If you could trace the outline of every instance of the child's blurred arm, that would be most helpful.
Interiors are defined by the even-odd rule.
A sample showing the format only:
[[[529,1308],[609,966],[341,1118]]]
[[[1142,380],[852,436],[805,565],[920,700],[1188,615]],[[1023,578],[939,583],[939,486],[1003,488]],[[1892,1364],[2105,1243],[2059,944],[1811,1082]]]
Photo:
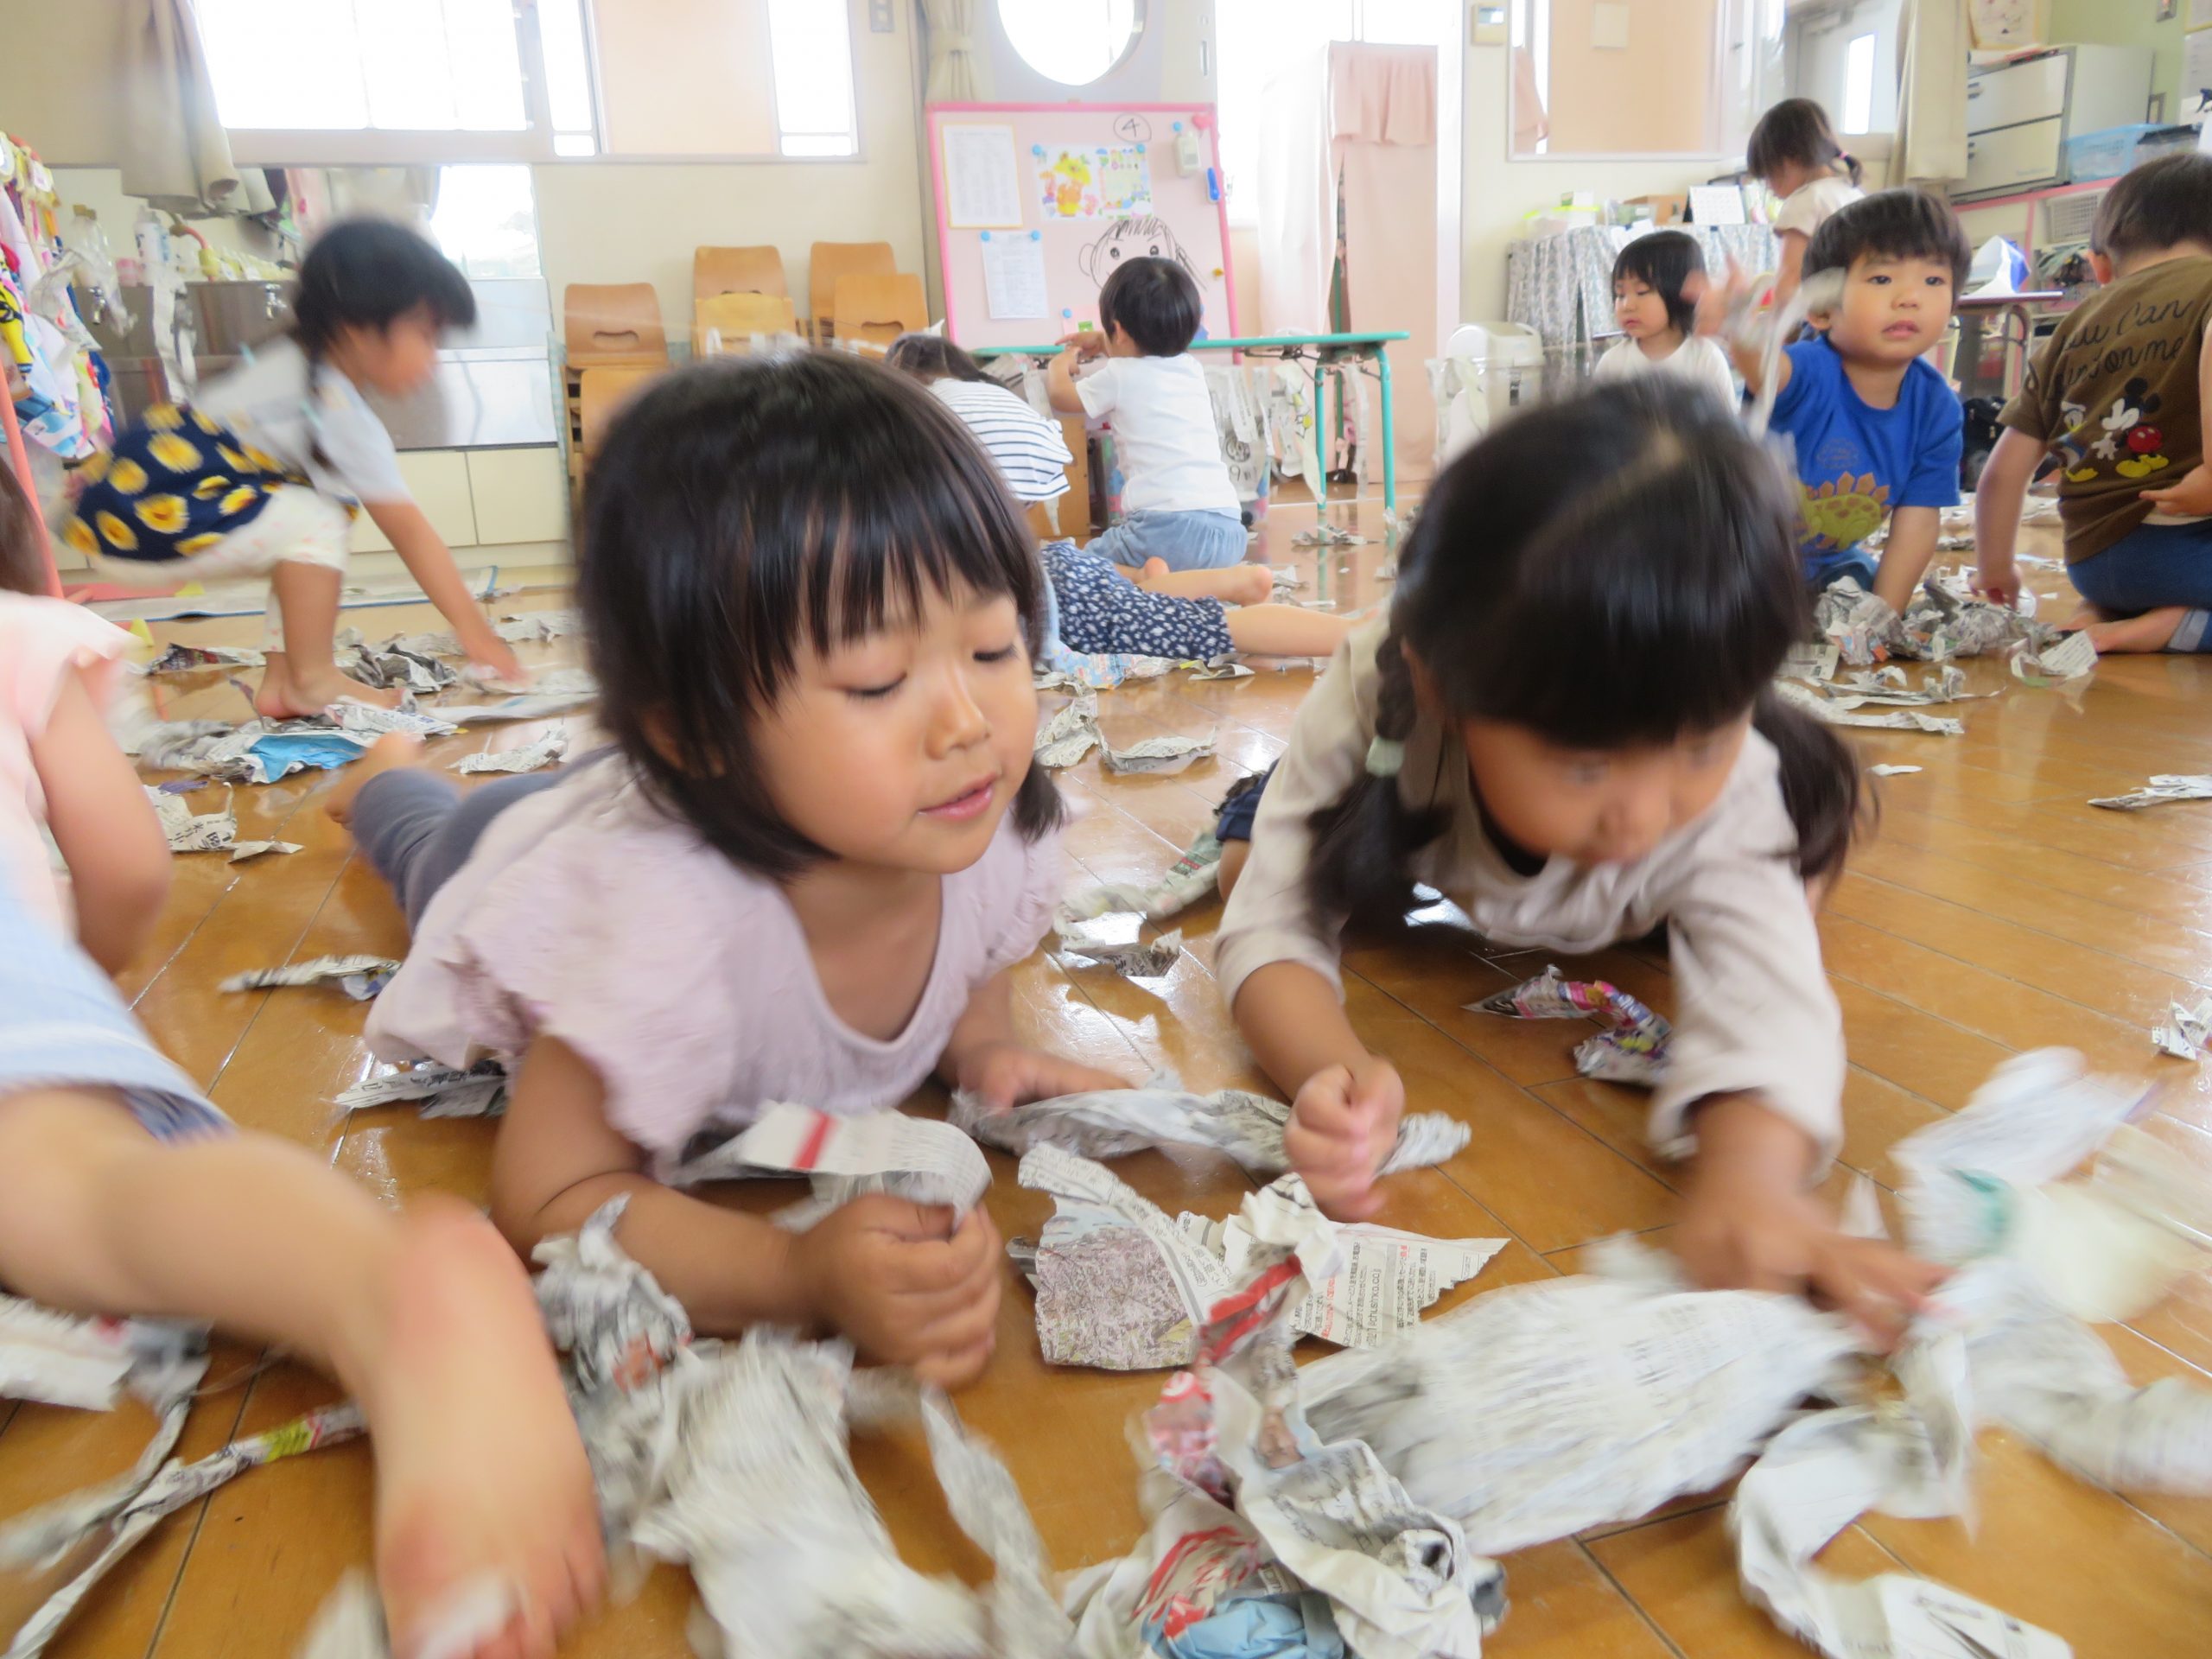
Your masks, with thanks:
[[[1759,312],[1751,306],[1752,281],[1731,256],[1726,281],[1704,280],[1696,302],[1695,329],[1699,334],[1718,338],[1744,382],[1745,397],[1757,398],[1762,391],[1765,334],[1761,329],[1773,327],[1774,311]],[[1794,368],[1786,351],[1777,357],[1776,397],[1787,389]],[[1781,302],[1778,288],[1774,305],[1778,308]]]
[[[1276,961],[1255,969],[1237,989],[1232,1013],[1261,1067],[1293,1100],[1293,1116],[1286,1130],[1286,1154],[1325,1211],[1341,1219],[1359,1220],[1380,1209],[1380,1196],[1374,1191],[1376,1170],[1394,1144],[1405,1103],[1403,1081],[1390,1063],[1370,1052],[1354,1031],[1332,985],[1313,969],[1294,961]]]
[[[1772,303],[1778,311],[1796,292],[1801,283],[1803,260],[1809,243],[1808,236],[1802,231],[1788,230],[1778,233],[1779,255]]]
[[[953,1229],[950,1212],[877,1194],[844,1205],[804,1234],[677,1192],[649,1177],[639,1150],[607,1122],[604,1084],[591,1065],[563,1041],[542,1036],[532,1042],[514,1084],[493,1155],[491,1210],[499,1229],[525,1256],[540,1239],[572,1232],[611,1198],[629,1197],[618,1233],[624,1249],[679,1300],[702,1334],[733,1334],[759,1322],[806,1331],[827,1325],[851,1338],[868,1359],[912,1365],[926,1380],[954,1384],[973,1377],[987,1357],[998,1294],[998,1236],[980,1209]]]
[[[1872,590],[1902,616],[1937,550],[1940,531],[1940,511],[1931,506],[1899,506],[1891,514],[1889,533],[1878,567]]]
[[[1067,1094],[1128,1088],[1127,1079],[1022,1044],[1014,1028],[1011,1001],[1011,969],[996,974],[976,991],[950,1035],[938,1067],[938,1076],[950,1086],[976,1093],[997,1110]]]
[[[2002,432],[1979,475],[1974,493],[1977,566],[1974,584],[1974,592],[2007,607],[2016,604],[2020,587],[2014,556],[2018,530],[2028,486],[2044,453],[2044,445],[2022,430],[2008,427]]]
[[[149,938],[168,890],[173,856],[135,770],[106,729],[80,671],[67,674],[43,732],[29,747],[45,798],[48,824],[71,873],[79,941],[88,954],[111,975],[121,969]]]
[[[453,626],[456,638],[471,661],[503,681],[522,681],[528,677],[512,648],[492,629],[448,548],[419,505],[411,501],[370,503],[365,509],[439,613]]]
[[[1049,401],[1053,408],[1063,414],[1081,415],[1085,413],[1085,407],[1074,382],[1073,369],[1081,353],[1076,347],[1063,350],[1051,360],[1047,371],[1047,388]]]

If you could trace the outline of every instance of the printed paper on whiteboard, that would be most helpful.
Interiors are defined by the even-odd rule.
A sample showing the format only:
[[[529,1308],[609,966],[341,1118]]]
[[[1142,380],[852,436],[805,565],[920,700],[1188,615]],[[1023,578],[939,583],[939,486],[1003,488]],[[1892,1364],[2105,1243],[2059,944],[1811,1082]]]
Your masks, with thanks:
[[[988,315],[994,320],[1041,319],[1049,315],[1045,264],[1041,240],[1037,232],[982,232],[981,247]]]
[[[1010,125],[946,124],[941,130],[941,152],[944,181],[946,222],[952,228],[999,228],[1020,226],[1022,217],[1014,128]]]

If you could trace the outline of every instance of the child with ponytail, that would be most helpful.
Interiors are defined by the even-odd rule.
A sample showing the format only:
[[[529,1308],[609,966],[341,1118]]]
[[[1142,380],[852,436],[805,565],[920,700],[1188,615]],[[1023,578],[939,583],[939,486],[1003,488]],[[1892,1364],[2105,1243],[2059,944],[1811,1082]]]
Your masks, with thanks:
[[[1812,99],[1793,97],[1770,108],[1755,126],[1747,143],[1746,169],[1764,182],[1781,202],[1771,223],[1781,249],[1772,302],[1779,308],[1800,287],[1805,258],[1812,237],[1828,217],[1862,197],[1863,167],[1843,147],[1823,106]]]
[[[1937,1273],[1882,1243],[1844,1237],[1809,1192],[1839,1145],[1845,1058],[1840,1014],[1822,969],[1812,896],[1840,868],[1860,804],[1855,760],[1834,732],[1777,701],[1769,683],[1807,624],[1791,482],[1719,402],[1668,377],[1651,377],[1527,411],[1465,455],[1440,478],[1402,556],[1389,617],[1352,635],[1303,708],[1259,809],[1248,863],[1230,899],[1217,945],[1217,976],[1258,1061],[1295,1102],[1287,1148],[1325,1209],[1357,1217],[1380,1207],[1374,1176],[1405,1104],[1399,1073],[1363,1043],[1341,1007],[1338,936],[1347,924],[1402,922],[1419,882],[1445,893],[1491,941],[1534,949],[1588,952],[1668,926],[1679,1013],[1649,1128],[1660,1147],[1694,1153],[1676,1245],[1692,1277],[1707,1285],[1815,1289],[1883,1333],[1923,1301]]]

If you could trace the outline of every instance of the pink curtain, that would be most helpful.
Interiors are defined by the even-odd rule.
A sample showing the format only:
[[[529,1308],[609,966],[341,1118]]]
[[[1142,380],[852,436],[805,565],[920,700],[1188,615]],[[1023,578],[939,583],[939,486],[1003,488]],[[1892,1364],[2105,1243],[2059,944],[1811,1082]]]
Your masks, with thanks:
[[[1438,294],[1436,109],[1437,67],[1435,48],[1333,42],[1329,48],[1328,80],[1332,169],[1342,189],[1345,293],[1352,330],[1404,329],[1412,338],[1391,348],[1395,435],[1400,466],[1426,468],[1433,454],[1434,409],[1423,365],[1437,354]]]

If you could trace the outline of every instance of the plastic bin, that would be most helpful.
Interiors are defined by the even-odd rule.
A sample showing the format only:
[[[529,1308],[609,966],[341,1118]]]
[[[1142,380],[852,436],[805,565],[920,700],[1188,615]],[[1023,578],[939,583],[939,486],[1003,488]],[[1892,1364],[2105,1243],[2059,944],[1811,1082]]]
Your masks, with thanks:
[[[2137,143],[2145,136],[2161,130],[2157,124],[2140,123],[2107,128],[2068,138],[2065,144],[2065,172],[2068,181],[2076,183],[2118,177],[2129,170],[2135,162]]]

